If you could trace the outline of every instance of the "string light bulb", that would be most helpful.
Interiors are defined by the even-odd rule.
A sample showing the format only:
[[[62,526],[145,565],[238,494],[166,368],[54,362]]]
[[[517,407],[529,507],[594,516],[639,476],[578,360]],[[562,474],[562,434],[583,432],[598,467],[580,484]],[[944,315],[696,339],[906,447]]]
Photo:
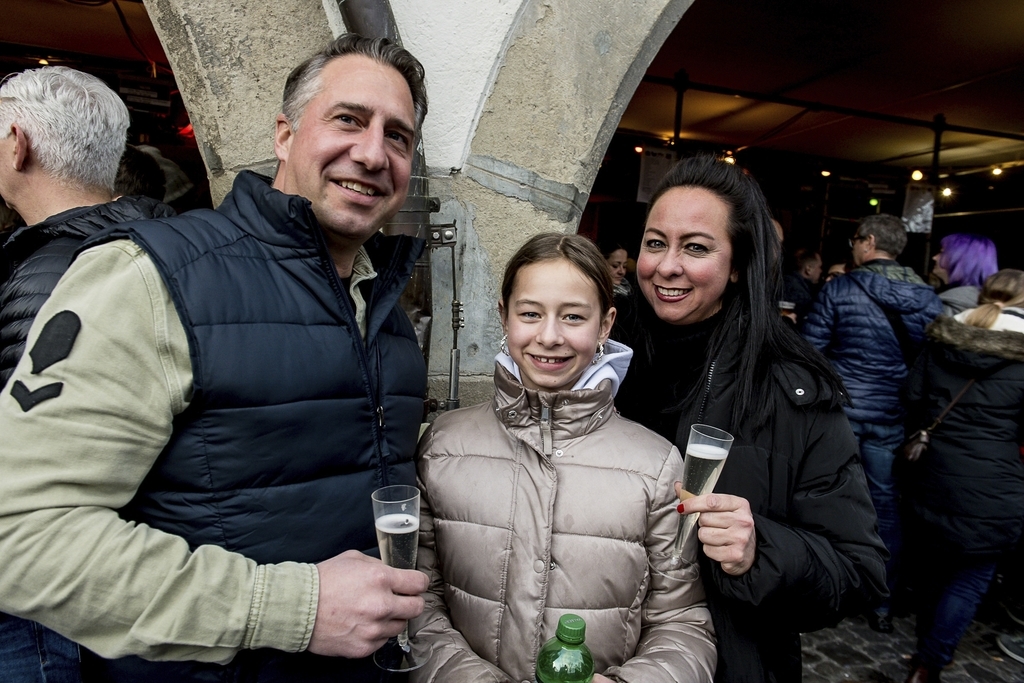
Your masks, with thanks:
[[[942,196],[945,197],[950,197],[953,193],[951,188],[949,187],[944,187],[941,192]]]
[[[1003,172],[1002,168],[1000,167],[994,167],[991,172],[992,174],[997,176],[1002,174]]]
[[[733,164],[737,163],[735,158],[731,153],[727,153],[725,157],[723,159],[724,162],[728,164]]]
[[[879,203],[879,199],[873,197],[869,199],[869,205],[873,207],[877,207]]]
[[[823,177],[829,177],[831,174],[832,173],[828,170],[823,170],[822,169],[821,174]]]
[[[43,58],[42,58],[38,60],[38,64],[42,66],[46,66],[50,64],[50,63],[47,59]]]
[[[921,181],[924,177],[923,171],[915,169],[911,175],[912,180],[917,181]]]
[[[642,145],[638,145],[634,147],[634,151],[639,154],[643,153],[644,149]]]

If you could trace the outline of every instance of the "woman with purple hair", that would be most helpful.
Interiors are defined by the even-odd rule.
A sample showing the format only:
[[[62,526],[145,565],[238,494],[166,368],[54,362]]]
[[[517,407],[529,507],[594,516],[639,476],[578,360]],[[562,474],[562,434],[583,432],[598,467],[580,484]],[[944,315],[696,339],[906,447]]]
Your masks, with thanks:
[[[953,233],[941,239],[941,250],[933,257],[934,265],[932,273],[943,283],[939,296],[943,303],[945,315],[952,316],[977,305],[979,291],[986,279],[998,270],[995,244],[989,239],[979,235],[967,233]]]

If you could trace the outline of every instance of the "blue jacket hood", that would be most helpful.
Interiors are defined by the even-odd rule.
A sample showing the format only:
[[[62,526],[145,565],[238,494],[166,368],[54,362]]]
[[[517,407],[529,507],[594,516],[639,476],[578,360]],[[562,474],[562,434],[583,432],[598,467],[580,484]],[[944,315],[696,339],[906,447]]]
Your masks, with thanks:
[[[911,270],[902,266],[897,266],[896,270],[907,270],[913,275],[913,279],[900,280],[889,277],[882,273],[864,268],[859,268],[850,273],[846,277],[852,278],[854,282],[864,288],[869,297],[879,305],[903,314],[908,314],[920,311],[933,306],[937,295]]]

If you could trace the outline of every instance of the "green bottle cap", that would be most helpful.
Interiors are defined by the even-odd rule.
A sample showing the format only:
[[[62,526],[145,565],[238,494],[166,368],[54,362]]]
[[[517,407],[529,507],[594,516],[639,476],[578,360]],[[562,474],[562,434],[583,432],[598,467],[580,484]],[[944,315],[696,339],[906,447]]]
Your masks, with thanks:
[[[583,618],[573,614],[566,614],[560,617],[556,633],[556,637],[560,640],[566,643],[575,645],[583,643],[585,639],[586,628],[586,624]]]

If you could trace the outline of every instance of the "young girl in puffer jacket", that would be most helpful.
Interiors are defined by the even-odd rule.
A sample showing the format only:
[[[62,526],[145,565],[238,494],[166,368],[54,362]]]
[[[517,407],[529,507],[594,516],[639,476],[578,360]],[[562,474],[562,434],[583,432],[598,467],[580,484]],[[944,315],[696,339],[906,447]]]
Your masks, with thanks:
[[[419,568],[432,578],[425,611],[411,626],[420,647],[430,646],[428,663],[411,674],[411,682],[533,682],[537,651],[555,632],[560,615],[573,612],[586,620],[586,641],[595,658],[595,682],[696,682],[713,680],[716,661],[713,629],[699,578],[650,571],[648,555],[670,553],[679,518],[673,484],[682,478],[682,458],[672,443],[615,413],[612,401],[633,353],[628,347],[607,339],[615,317],[611,281],[604,258],[593,244],[580,236],[551,233],[535,236],[518,250],[506,267],[498,306],[505,334],[496,360],[494,401],[439,416],[420,442],[418,471],[422,498]]]

